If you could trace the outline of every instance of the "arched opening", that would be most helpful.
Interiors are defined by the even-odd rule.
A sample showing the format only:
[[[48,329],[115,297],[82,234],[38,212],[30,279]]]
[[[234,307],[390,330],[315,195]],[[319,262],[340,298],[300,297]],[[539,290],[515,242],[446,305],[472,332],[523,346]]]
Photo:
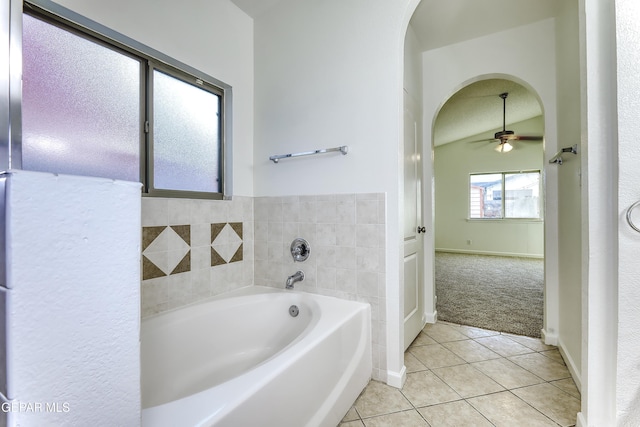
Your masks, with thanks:
[[[433,129],[434,165],[435,248],[436,306],[439,320],[497,331],[539,338],[543,327],[544,301],[544,148],[543,144],[544,126],[543,110],[535,93],[512,78],[479,78],[466,85],[449,97],[437,114]]]

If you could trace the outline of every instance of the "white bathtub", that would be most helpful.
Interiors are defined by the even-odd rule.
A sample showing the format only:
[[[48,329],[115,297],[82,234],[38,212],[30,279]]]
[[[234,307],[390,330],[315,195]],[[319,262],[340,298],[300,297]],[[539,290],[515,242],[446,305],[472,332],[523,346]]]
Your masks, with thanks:
[[[335,427],[346,413],[370,378],[372,369],[370,319],[370,305],[305,293],[253,286],[204,302],[143,320],[141,330],[142,402],[142,427],[178,426],[281,427],[323,426]],[[299,307],[299,315],[293,318],[288,312],[291,305]]]

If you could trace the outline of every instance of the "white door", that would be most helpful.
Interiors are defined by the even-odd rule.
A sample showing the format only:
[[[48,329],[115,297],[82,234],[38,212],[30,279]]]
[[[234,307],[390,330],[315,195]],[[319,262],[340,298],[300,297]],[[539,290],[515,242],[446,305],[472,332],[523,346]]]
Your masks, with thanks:
[[[424,325],[423,318],[423,237],[425,230],[422,223],[421,196],[421,153],[419,141],[419,127],[420,108],[405,91],[404,98],[404,247],[404,348],[405,350],[420,332]]]

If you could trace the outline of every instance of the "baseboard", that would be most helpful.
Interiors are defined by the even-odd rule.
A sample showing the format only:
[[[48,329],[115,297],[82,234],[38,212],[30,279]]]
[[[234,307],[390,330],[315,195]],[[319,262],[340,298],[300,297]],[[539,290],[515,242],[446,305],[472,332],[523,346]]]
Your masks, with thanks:
[[[423,316],[423,324],[431,323],[432,324],[437,322],[437,310],[435,310],[431,313],[424,313]]]
[[[435,248],[435,252],[457,253],[460,254],[481,255],[498,256],[513,257],[526,258],[545,259],[543,254],[513,253],[488,251],[470,250],[458,249],[444,248]]]
[[[403,364],[401,371],[400,372],[396,372],[388,370],[387,373],[387,385],[400,389],[402,388],[406,380],[406,368]]]
[[[566,350],[563,342],[560,338],[558,348],[577,387],[580,392],[582,390],[581,381],[581,373],[579,372],[573,359]]]
[[[577,415],[576,427],[588,427],[588,425],[586,420],[584,417],[582,412],[579,412]]]
[[[542,329],[541,332],[542,339],[545,344],[549,345],[558,346],[558,335],[554,333],[549,333],[544,329]]]

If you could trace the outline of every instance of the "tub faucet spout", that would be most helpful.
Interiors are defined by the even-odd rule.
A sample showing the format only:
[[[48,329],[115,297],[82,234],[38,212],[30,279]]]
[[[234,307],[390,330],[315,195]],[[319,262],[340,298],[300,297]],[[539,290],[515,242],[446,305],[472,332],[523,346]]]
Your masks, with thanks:
[[[304,280],[304,272],[302,271],[298,271],[293,275],[289,276],[286,281],[286,289],[293,289],[294,287],[294,283]]]

